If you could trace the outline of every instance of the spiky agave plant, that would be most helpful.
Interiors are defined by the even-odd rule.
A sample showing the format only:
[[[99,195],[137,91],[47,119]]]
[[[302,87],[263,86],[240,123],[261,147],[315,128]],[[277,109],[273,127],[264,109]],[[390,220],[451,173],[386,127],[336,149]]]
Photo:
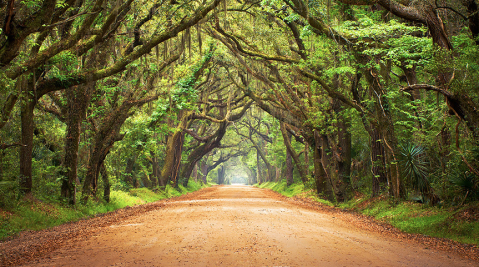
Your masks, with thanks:
[[[401,155],[399,163],[402,169],[402,173],[406,179],[406,185],[410,187],[414,190],[421,193],[424,196],[428,196],[431,192],[431,187],[429,182],[427,178],[428,171],[427,167],[428,163],[425,156],[425,151],[424,147],[409,143],[401,147]]]
[[[463,199],[461,204],[468,199],[472,200],[476,200],[477,199],[479,195],[478,191],[479,187],[476,180],[474,175],[469,173],[465,173],[463,174],[451,179],[450,180],[451,183],[459,187],[464,195],[464,199]]]
[[[475,201],[479,199],[479,181],[478,177],[469,171],[456,172],[453,177],[449,181],[453,184],[459,187],[464,195],[462,202],[463,204],[467,200]],[[477,143],[470,149],[472,159],[470,162],[476,165],[479,160],[479,143]]]

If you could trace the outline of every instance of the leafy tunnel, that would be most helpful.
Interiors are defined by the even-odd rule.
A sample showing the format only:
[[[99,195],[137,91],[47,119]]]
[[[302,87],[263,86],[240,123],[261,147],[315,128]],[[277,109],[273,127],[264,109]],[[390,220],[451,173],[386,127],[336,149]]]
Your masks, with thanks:
[[[479,11],[475,0],[452,1],[346,0],[170,0],[138,0],[36,1],[1,1],[0,17],[4,18],[0,39],[0,106],[0,190],[24,195],[57,194],[71,204],[99,195],[108,201],[111,188],[187,186],[190,181],[249,184],[285,180],[287,184],[302,183],[321,197],[334,201],[350,200],[355,191],[364,191],[374,196],[385,194],[401,199],[413,193],[434,204],[442,200],[453,202],[479,199],[479,169],[478,58]],[[12,193],[0,195],[0,202],[7,202]]]

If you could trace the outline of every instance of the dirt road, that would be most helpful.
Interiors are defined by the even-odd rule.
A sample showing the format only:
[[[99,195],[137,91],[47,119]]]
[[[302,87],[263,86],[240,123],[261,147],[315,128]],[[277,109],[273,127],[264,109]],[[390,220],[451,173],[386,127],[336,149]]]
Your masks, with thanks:
[[[24,266],[478,266],[477,262],[465,259],[459,255],[429,248],[423,244],[382,235],[376,232],[356,227],[347,216],[304,208],[282,198],[273,192],[246,186],[220,186],[204,190],[192,198],[167,202],[159,208],[147,211],[101,228],[86,238],[75,238],[49,254],[47,258],[36,259]]]

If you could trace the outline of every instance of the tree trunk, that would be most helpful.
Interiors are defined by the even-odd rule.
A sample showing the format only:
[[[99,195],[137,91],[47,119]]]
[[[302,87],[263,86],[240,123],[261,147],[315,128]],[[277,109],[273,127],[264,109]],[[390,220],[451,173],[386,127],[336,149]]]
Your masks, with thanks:
[[[225,170],[223,165],[222,165],[218,168],[217,173],[217,178],[218,184],[224,184],[225,180]]]
[[[103,199],[108,203],[110,202],[110,192],[111,186],[109,180],[109,179],[106,168],[104,163],[102,163],[100,169],[100,171],[102,178],[104,189]]]
[[[304,144],[304,165],[305,167],[304,170],[307,177],[309,174],[309,166],[310,162],[309,157],[309,145],[307,141],[305,141]],[[291,136],[289,136],[290,141],[291,140]]]
[[[87,171],[83,186],[82,197],[82,202],[86,203],[90,195],[96,195],[98,184],[98,177],[100,172],[100,168],[114,143],[122,139],[125,135],[119,135],[120,128],[128,117],[128,113],[130,106],[126,106],[120,108],[113,113],[103,118],[99,128],[93,139],[93,144],[94,144],[87,167]]]
[[[3,181],[4,173],[3,163],[4,161],[3,162],[4,158],[4,154],[5,155],[3,151],[0,150],[0,182]]]
[[[340,182],[339,190],[341,191],[344,197],[344,200],[348,199],[349,192],[350,188],[351,164],[351,134],[348,130],[350,127],[350,123],[347,119],[340,115],[338,123],[338,140],[339,142],[338,147],[340,158],[338,162],[338,170]]]
[[[182,167],[181,176],[179,176],[183,179],[183,185],[186,186],[193,170],[199,160],[216,148],[220,145],[220,143],[226,132],[227,127],[228,123],[221,123],[215,135],[214,135],[205,143],[197,147],[192,151],[188,157],[187,163]]]
[[[128,158],[126,163],[125,174],[123,180],[125,183],[131,186],[134,186],[134,176],[133,169],[135,164],[136,158],[136,156],[133,156]]]
[[[70,205],[76,205],[76,185],[77,175],[78,153],[81,130],[80,131],[81,124],[81,120],[80,116],[75,115],[71,114],[71,116],[67,114],[67,131],[65,139],[64,152],[64,170],[62,179],[61,192],[61,197],[68,201]]]
[[[102,159],[101,150],[101,145],[96,144],[99,142],[96,143],[90,157],[84,182],[83,186],[82,195],[82,202],[84,205],[87,201],[90,195],[96,195],[98,179],[98,176],[100,169]]]
[[[382,146],[381,138],[379,132],[376,128],[370,129],[371,149],[372,171],[373,178],[372,179],[372,196],[374,197],[380,195],[381,191],[385,190],[385,186],[388,182],[387,177],[385,171],[385,158],[386,160],[383,144]]]
[[[192,172],[192,176],[194,181],[197,182],[198,174],[198,163],[196,163],[194,167]]]
[[[160,177],[162,184],[166,185],[169,181],[173,181],[174,187],[178,187],[178,183],[177,178],[181,161],[181,154],[183,149],[185,132],[181,129],[185,129],[188,121],[188,118],[191,112],[186,112],[186,114],[181,114],[184,112],[180,112],[178,115],[180,122],[176,129],[174,133],[170,134],[168,137],[166,148],[165,162],[162,169]]]
[[[115,138],[112,137],[105,139],[98,138],[95,142],[95,145],[89,161],[87,169],[87,173],[84,181],[82,195],[82,202],[85,204],[88,200],[89,196],[91,195],[95,196],[97,192],[98,188],[98,177],[99,177],[102,165],[106,157],[109,153],[110,148],[113,146],[114,142],[119,140],[122,138]],[[110,133],[115,134],[116,132]]]
[[[397,166],[397,139],[394,130],[394,120],[389,109],[385,108],[389,106],[388,100],[383,89],[383,86],[380,82],[379,75],[376,69],[373,68],[369,69],[364,69],[363,73],[369,86],[368,87],[370,98],[375,99],[374,106],[374,119],[372,119],[373,128],[377,128],[380,138],[375,140],[380,140],[384,149],[386,174],[388,178],[391,195],[397,198],[401,198],[405,197],[405,190]],[[369,62],[369,57],[362,57],[361,60],[365,63]],[[370,136],[374,140],[375,136]]]
[[[165,161],[161,173],[161,178],[162,184],[166,184],[171,180],[176,188],[178,185],[177,177],[179,165],[181,162],[181,154],[183,146],[184,137],[185,133],[181,130],[177,130],[176,132],[171,135],[168,139],[167,146]]]
[[[203,184],[207,184],[208,167],[207,163],[207,159],[209,157],[207,157],[205,158],[204,158],[200,166],[202,167],[200,168],[201,170]]]
[[[286,166],[285,177],[287,181],[287,186],[289,186],[293,184],[294,183],[293,176],[293,167],[292,158],[290,153],[287,149],[286,154]]]
[[[325,197],[329,200],[334,200],[334,196],[330,186],[328,186],[329,184],[327,181],[327,175],[326,171],[323,166],[322,156],[321,139],[319,134],[316,129],[314,132],[314,147],[313,152],[314,160],[315,178],[316,188],[318,195],[321,195]]]
[[[259,145],[253,144],[257,151],[257,158],[259,155],[259,159],[258,157],[257,160],[261,159],[264,162],[265,166],[265,174],[263,180],[262,178],[263,183],[265,181],[273,181],[275,176],[275,171],[274,166],[271,165],[266,157],[266,155]]]
[[[261,159],[260,161],[261,157],[259,151],[257,150],[256,156],[257,162],[256,160],[257,164],[257,173],[256,175],[258,183],[258,184],[262,185],[261,184],[263,180],[262,179],[262,174]]]
[[[246,171],[248,176],[248,180],[247,184],[252,185],[257,183],[256,178],[256,172],[257,171],[253,170],[247,166],[246,167]]]
[[[479,8],[476,2],[476,0],[462,0],[462,4],[467,8],[467,13],[469,20],[469,28],[472,34],[472,36],[475,41],[476,45],[479,45],[479,38],[478,40],[479,34],[479,14],[478,12]]]
[[[76,201],[76,186],[78,162],[78,154],[81,132],[81,125],[86,113],[86,110],[90,102],[91,92],[95,85],[87,84],[78,86],[65,91],[65,93],[67,100],[67,112],[65,117],[67,126],[67,132],[65,137],[64,154],[64,170],[62,173],[63,176],[61,190],[61,197],[67,200],[70,205],[75,205]]]
[[[335,197],[337,201],[342,201],[343,197],[341,192],[337,189],[337,183],[339,179],[337,160],[335,159],[333,154],[334,152],[331,148],[329,139],[327,135],[321,135],[319,136],[321,144],[321,155],[322,165],[326,175],[327,180],[327,186],[331,188],[331,190]]]
[[[21,141],[22,145],[20,149],[20,178],[19,182],[20,190],[20,194],[24,196],[31,196],[32,192],[32,160],[33,146],[34,124],[34,115],[33,111],[36,103],[35,96],[31,96],[28,89],[21,107]]]
[[[159,169],[158,159],[156,155],[153,151],[150,151],[150,153],[152,160],[151,162],[152,166],[152,173],[150,178],[152,185],[152,187],[156,187],[158,185],[162,186],[164,185],[160,184],[159,173],[160,172]]]
[[[281,130],[285,146],[286,146],[287,150],[290,154],[293,159],[298,170],[299,171],[302,182],[305,183],[307,182],[307,173],[305,169],[304,162],[301,161],[298,154],[295,151],[291,144],[291,141],[288,135],[288,132],[284,123],[280,123],[280,130]]]

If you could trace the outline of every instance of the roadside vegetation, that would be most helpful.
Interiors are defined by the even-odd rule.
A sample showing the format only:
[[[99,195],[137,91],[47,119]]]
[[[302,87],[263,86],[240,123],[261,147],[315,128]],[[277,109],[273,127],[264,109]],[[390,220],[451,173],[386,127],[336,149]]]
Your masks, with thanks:
[[[187,193],[196,191],[200,189],[211,185],[193,181],[189,181],[188,186],[184,187],[181,185],[177,188],[167,185],[166,187],[150,189],[146,188],[133,188],[127,191],[121,190],[114,190],[110,193],[111,198],[109,203],[101,199],[91,199],[85,204],[81,204],[74,206],[67,205],[61,201],[43,196],[12,202],[8,209],[0,209],[0,241],[22,231],[35,230],[40,230],[53,227],[65,223],[90,218],[103,213],[114,211],[118,209],[144,204],[164,199],[180,196]]]
[[[287,180],[279,186],[284,193],[294,195],[301,189],[318,199],[353,207],[358,195],[388,200],[369,213],[386,220],[391,212],[408,201],[421,202],[431,214],[444,214],[419,227],[446,229],[458,212],[474,207],[479,197],[479,0],[373,0],[269,0],[255,1],[197,0],[187,1],[115,0],[53,1],[0,1],[0,208],[3,214],[19,214],[22,209],[31,210],[29,203],[60,203],[79,218],[98,210],[109,210],[109,199],[124,202],[131,201],[118,191],[135,192],[141,200],[140,188],[186,187],[190,180],[226,184],[234,182],[252,184]],[[2,226],[2,232],[28,228]],[[461,226],[457,231],[477,232]],[[413,205],[405,217],[418,210]],[[403,226],[409,231],[416,231],[414,226]],[[470,209],[472,218],[478,210]],[[51,220],[40,217],[37,221]]]
[[[278,182],[267,182],[254,185],[257,187],[266,189],[270,189],[279,193],[287,197],[297,197],[310,198],[314,200],[329,206],[335,206],[332,202],[318,197],[316,192],[311,185],[300,183],[294,183],[288,186],[286,180],[282,180]]]
[[[460,207],[450,206],[433,206],[412,201],[405,201],[399,202],[383,197],[374,198],[358,197],[345,203],[341,203],[338,207],[349,210],[354,210],[366,215],[372,216],[380,221],[388,223],[405,232],[422,234],[434,237],[446,238],[463,243],[479,245],[479,219],[478,221],[479,202],[473,202]]]
[[[376,197],[372,198],[358,192],[355,197],[346,202],[334,204],[328,201],[319,198],[312,188],[305,187],[302,183],[295,183],[290,186],[285,185],[287,181],[283,180],[278,182],[268,182],[254,185],[260,188],[270,189],[288,197],[310,198],[327,205],[332,206],[348,211],[354,211],[366,215],[371,216],[380,221],[390,224],[402,231],[407,233],[422,234],[434,237],[451,239],[462,243],[479,245],[479,202],[472,202],[458,208],[457,206],[446,206],[425,204],[419,203],[413,200],[399,202],[384,196]]]

